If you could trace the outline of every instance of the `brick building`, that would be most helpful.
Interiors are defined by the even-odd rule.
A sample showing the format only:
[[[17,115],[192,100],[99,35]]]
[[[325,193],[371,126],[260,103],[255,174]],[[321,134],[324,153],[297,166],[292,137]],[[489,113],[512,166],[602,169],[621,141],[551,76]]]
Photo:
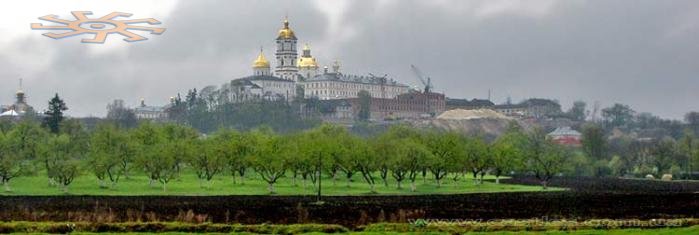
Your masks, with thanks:
[[[392,99],[382,98],[371,98],[370,105],[370,120],[385,120],[390,119],[394,120],[399,119],[408,119],[429,118],[438,115],[446,110],[445,95],[438,93],[425,93],[414,91],[402,94],[401,94]],[[351,98],[353,99],[348,99],[355,117],[359,113],[360,107],[360,98]]]

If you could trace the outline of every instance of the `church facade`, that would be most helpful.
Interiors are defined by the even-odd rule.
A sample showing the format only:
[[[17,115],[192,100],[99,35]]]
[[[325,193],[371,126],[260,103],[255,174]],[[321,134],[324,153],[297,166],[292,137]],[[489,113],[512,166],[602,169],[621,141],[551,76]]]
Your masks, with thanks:
[[[274,76],[271,71],[271,67],[269,62],[265,57],[262,49],[257,58],[253,63],[252,69],[253,75],[233,80],[221,86],[221,91],[223,91],[228,102],[238,103],[253,100],[257,100],[261,99],[273,101],[280,100],[293,100],[296,96],[296,82],[291,77],[284,74],[296,74],[296,72],[291,72],[287,70],[282,71],[280,76]]]
[[[360,105],[360,92],[365,91],[369,94],[371,102],[371,120],[389,120],[423,118],[437,114],[445,109],[445,99],[443,94],[432,93],[428,94],[413,90],[409,86],[400,83],[386,76],[380,77],[372,75],[354,75],[341,72],[339,62],[335,61],[329,66],[319,66],[319,61],[311,54],[311,48],[308,44],[304,44],[300,56],[297,49],[299,42],[295,32],[291,29],[289,21],[285,19],[281,28],[275,40],[276,48],[274,55],[274,66],[267,59],[262,49],[252,64],[252,75],[236,79],[222,85],[221,90],[226,100],[235,103],[253,100],[274,100],[317,99],[325,108],[321,111],[323,120],[336,122],[351,121],[357,117]],[[301,110],[305,113],[313,113],[308,110]],[[313,109],[313,107],[306,107],[303,109]]]
[[[401,94],[408,93],[409,87],[386,77],[362,76],[341,73],[339,62],[335,61],[332,65],[332,71],[329,71],[326,65],[321,72],[318,61],[312,56],[310,46],[305,44],[299,57],[298,50],[298,39],[295,33],[291,28],[289,22],[286,18],[275,40],[276,48],[274,55],[276,64],[272,67],[262,51],[253,62],[252,69],[253,75],[233,80],[221,86],[229,95],[229,100],[233,102],[240,102],[253,99],[277,100],[281,99],[292,100],[298,97],[309,98],[317,98],[321,100],[328,100],[357,98],[360,91],[365,90],[373,97],[389,99],[397,97]],[[297,90],[301,90],[304,94],[297,94]]]

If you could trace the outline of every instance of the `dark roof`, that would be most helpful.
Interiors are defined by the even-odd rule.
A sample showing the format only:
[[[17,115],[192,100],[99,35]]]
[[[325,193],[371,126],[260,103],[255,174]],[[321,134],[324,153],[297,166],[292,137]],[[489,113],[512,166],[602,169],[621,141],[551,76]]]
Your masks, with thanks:
[[[231,85],[238,86],[250,86],[253,88],[261,88],[261,87],[254,83],[249,80],[245,79],[237,79],[231,81]]]
[[[358,83],[369,84],[381,84],[382,80],[380,77],[364,76],[346,74],[338,73],[323,73],[306,80],[309,81],[338,81]],[[385,83],[386,85],[403,86],[407,87],[407,85],[399,83],[392,79],[387,79]]]
[[[525,100],[517,104],[506,104],[508,103],[496,105],[495,104],[494,108],[499,109],[503,109],[524,108],[528,108],[534,106],[553,106],[560,107],[560,104],[553,100],[537,98],[532,98]]]
[[[156,106],[139,106],[133,109],[137,112],[162,112],[165,108],[166,107]]]
[[[485,99],[472,99],[471,102],[472,104],[476,104],[480,106],[491,106],[495,105],[492,101]]]
[[[319,100],[320,105],[321,104],[325,104],[337,106],[351,106],[351,104],[348,100],[344,99],[334,99],[330,100]]]
[[[529,106],[545,106],[549,105],[556,106],[561,106],[557,102],[549,99],[535,98],[532,98],[525,100],[520,103],[521,104]]]
[[[527,106],[523,104],[500,104],[498,105],[494,105],[493,108],[498,109],[511,109],[522,108],[526,108]]]
[[[287,82],[291,82],[293,83],[294,81],[284,79],[279,77],[267,75],[254,75],[250,76],[239,78],[232,81],[243,80],[249,80],[247,81],[254,80],[263,80],[274,81]]]
[[[460,106],[481,107],[487,107],[494,106],[495,104],[489,100],[485,99],[473,99],[469,101],[470,100],[464,99],[457,99],[449,98],[446,100],[446,104],[452,106]]]

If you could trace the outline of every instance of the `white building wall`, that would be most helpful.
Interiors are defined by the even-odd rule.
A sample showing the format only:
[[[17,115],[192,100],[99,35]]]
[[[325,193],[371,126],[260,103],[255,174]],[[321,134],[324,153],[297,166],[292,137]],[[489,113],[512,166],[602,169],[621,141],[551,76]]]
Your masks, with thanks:
[[[344,81],[330,81],[326,80],[324,81],[307,81],[302,84],[305,92],[304,96],[307,98],[313,97],[317,97],[322,100],[335,99],[356,98],[361,90],[365,90],[369,92],[372,97],[379,98],[394,98],[401,94],[408,92],[408,86],[403,86],[388,84],[383,85],[383,93],[382,90],[382,86],[378,84],[360,83]]]
[[[262,94],[269,92],[276,95],[279,95],[289,100],[293,99],[295,97],[296,87],[295,83],[285,81],[263,80],[252,80],[252,82],[261,87],[262,87]]]

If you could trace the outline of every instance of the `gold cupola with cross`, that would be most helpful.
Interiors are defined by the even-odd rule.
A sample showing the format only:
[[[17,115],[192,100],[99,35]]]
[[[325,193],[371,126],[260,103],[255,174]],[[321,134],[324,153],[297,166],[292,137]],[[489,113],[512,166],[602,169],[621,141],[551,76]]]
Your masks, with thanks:
[[[318,68],[319,68],[318,64],[316,60],[311,54],[310,46],[307,44],[305,44],[302,53],[301,57],[298,60],[297,65],[298,63],[299,73],[300,75],[307,79],[314,77],[317,73]]]
[[[266,76],[271,75],[271,72],[270,65],[269,61],[265,58],[264,53],[262,48],[260,48],[260,52],[257,58],[254,60],[253,65],[253,74],[256,75],[263,76],[268,75]]]
[[[289,26],[289,22],[287,18],[285,18],[283,22],[283,28],[279,30],[278,37],[277,39],[290,39],[295,40],[297,39],[294,32]]]

